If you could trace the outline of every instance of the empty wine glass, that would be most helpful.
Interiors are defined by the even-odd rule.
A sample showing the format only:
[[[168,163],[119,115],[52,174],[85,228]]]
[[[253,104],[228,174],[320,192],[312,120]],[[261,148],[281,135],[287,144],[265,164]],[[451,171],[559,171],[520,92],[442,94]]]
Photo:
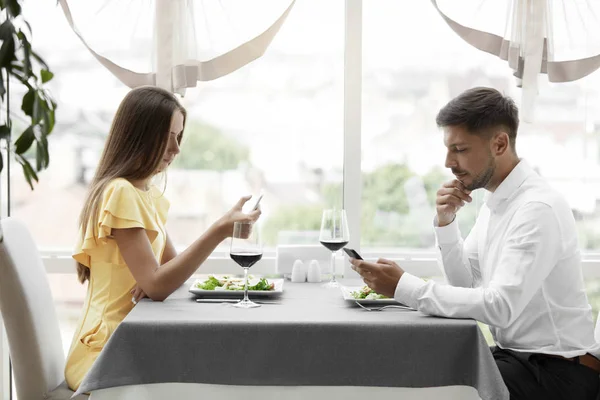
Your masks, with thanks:
[[[248,295],[248,269],[262,258],[262,246],[260,240],[259,233],[253,223],[245,222],[235,222],[233,232],[230,249],[230,257],[239,265],[244,269],[244,298],[239,302],[234,304],[233,307],[246,308],[252,308],[261,306],[249,300]]]
[[[333,208],[335,209],[327,209],[323,211],[321,228],[320,233],[320,243],[332,252],[331,261],[331,269],[332,273],[331,280],[323,286],[331,288],[337,288],[339,285],[336,279],[335,256],[336,252],[348,244],[350,238],[345,210],[340,210]]]

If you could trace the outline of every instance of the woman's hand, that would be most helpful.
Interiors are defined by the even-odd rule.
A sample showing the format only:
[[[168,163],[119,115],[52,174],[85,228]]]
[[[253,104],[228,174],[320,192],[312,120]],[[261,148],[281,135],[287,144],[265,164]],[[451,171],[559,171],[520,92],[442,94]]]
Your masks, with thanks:
[[[261,213],[260,207],[256,210],[253,211],[248,214],[243,213],[242,209],[244,205],[252,196],[244,196],[238,201],[234,207],[227,212],[218,222],[220,229],[219,229],[222,234],[224,238],[232,236],[233,232],[233,226],[235,222],[240,222],[253,223],[260,217]]]
[[[134,305],[138,303],[142,298],[147,297],[143,290],[136,284],[136,285],[132,291],[130,292],[132,295],[132,300],[131,300]]]

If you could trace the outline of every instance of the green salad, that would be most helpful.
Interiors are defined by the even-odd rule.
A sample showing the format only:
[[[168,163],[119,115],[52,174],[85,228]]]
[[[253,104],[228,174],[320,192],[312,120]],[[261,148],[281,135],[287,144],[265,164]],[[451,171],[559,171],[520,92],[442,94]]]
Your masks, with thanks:
[[[235,277],[224,276],[219,278],[211,274],[205,281],[197,281],[194,287],[204,290],[244,290],[244,279]],[[257,291],[267,291],[274,290],[274,283],[269,283],[267,279],[261,278],[257,281],[252,277],[249,276],[248,284],[248,290]]]
[[[385,296],[377,293],[374,291],[369,287],[365,285],[360,290],[351,292],[352,297],[356,299],[378,300],[379,299],[385,299],[389,298]]]

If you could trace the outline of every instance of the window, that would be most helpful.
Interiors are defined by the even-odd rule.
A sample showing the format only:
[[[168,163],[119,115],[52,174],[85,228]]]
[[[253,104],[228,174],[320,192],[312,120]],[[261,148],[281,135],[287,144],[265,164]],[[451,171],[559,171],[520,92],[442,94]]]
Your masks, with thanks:
[[[344,168],[357,159],[344,159],[344,101],[344,79],[344,53],[344,4],[362,16],[363,75],[350,84],[362,88],[361,136],[362,194],[356,213],[360,215],[362,253],[400,258],[409,253],[424,253],[424,258],[411,260],[435,272],[432,225],[435,192],[441,183],[451,177],[443,167],[445,149],[434,116],[447,101],[471,86],[490,85],[520,100],[520,93],[505,63],[466,44],[449,29],[429,2],[403,2],[388,0],[361,2],[298,1],[266,55],[227,77],[189,89],[183,101],[189,114],[181,155],[169,172],[166,193],[171,202],[168,230],[178,248],[189,244],[244,194],[264,192],[262,230],[266,247],[272,249],[278,244],[317,243],[322,209],[343,204]],[[83,298],[85,288],[77,283],[69,254],[77,238],[77,218],[115,110],[128,89],[96,62],[71,31],[60,9],[52,3],[24,4],[25,14],[33,27],[33,43],[55,74],[51,87],[58,101],[57,124],[50,140],[51,164],[32,193],[18,168],[12,168],[12,212],[26,223],[46,255],[65,255],[64,259],[47,259],[67,349]],[[519,154],[530,161],[567,198],[577,220],[581,244],[591,258],[600,248],[600,121],[600,73],[579,81],[560,85],[542,84],[535,124],[522,123],[517,143]],[[483,198],[479,192],[472,203],[458,214],[463,236],[471,228]],[[600,283],[588,279],[592,305],[600,307]],[[359,140],[350,134],[345,140]]]
[[[426,2],[408,5],[392,1],[365,3],[363,15],[364,21],[363,83],[362,178],[362,246],[371,252],[397,253],[404,251],[425,251],[432,253],[435,241],[432,225],[435,212],[435,195],[442,183],[453,178],[444,165],[446,154],[441,131],[436,127],[435,118],[440,108],[463,91],[477,85],[494,87],[507,93],[513,86],[509,72],[503,62],[470,46],[452,32],[431,4]],[[474,201],[462,209],[457,216],[463,233],[468,232],[474,223],[477,211],[482,203],[482,192],[477,190],[472,196]]]
[[[199,84],[198,88],[189,89],[182,100],[189,113],[180,156],[168,172],[166,194],[171,203],[168,225],[169,233],[176,246],[188,246],[243,195],[264,192],[262,205],[263,241],[271,249],[278,243],[292,243],[317,240],[322,208],[335,203],[342,204],[341,184],[343,163],[343,76],[344,4],[340,2],[324,5],[319,2],[299,2],[264,56],[238,71],[218,80]],[[48,170],[40,174],[40,183],[32,193],[24,183],[19,171],[15,170],[12,182],[14,186],[13,210],[30,228],[40,247],[71,249],[77,238],[77,218],[117,106],[128,89],[102,68],[70,31],[59,8],[47,5],[26,9],[34,30],[36,46],[51,66],[56,77],[51,88],[58,101],[57,125],[50,141],[52,161]],[[53,26],[44,26],[47,14],[52,14]],[[305,29],[306,21],[311,21],[311,29]],[[56,226],[61,226],[61,235],[56,234]],[[251,11],[260,16],[261,9]],[[159,187],[166,182],[158,179]]]
[[[362,246],[374,250],[433,249],[432,219],[435,214],[435,194],[441,183],[453,177],[444,167],[445,153],[442,134],[435,124],[436,114],[446,103],[466,89],[476,86],[490,86],[512,96],[519,105],[521,93],[506,63],[465,43],[445,23],[431,4],[426,2],[408,5],[393,1],[365,2],[364,11],[362,170],[363,175],[362,214]],[[598,87],[600,75],[598,71],[587,78],[567,84],[549,84],[545,77],[540,78],[540,94],[536,103],[534,123],[521,122],[517,143],[518,156],[526,159],[566,197],[576,218],[582,247],[588,251],[598,249],[600,185],[599,126],[600,105]],[[476,191],[473,203],[465,206],[457,216],[464,236],[471,229],[482,200],[482,191]]]
[[[343,67],[344,14],[343,3],[298,2],[269,49],[263,57],[238,71],[215,81],[200,83],[198,89],[189,89],[184,99],[189,115],[181,153],[168,175],[167,195],[171,202],[169,233],[177,244],[187,245],[233,205],[241,195],[263,193],[261,220],[264,245],[272,249],[278,244],[309,242],[317,242],[323,208],[335,202],[341,205],[341,191],[343,160]],[[305,29],[306,22],[310,21],[310,29]]]

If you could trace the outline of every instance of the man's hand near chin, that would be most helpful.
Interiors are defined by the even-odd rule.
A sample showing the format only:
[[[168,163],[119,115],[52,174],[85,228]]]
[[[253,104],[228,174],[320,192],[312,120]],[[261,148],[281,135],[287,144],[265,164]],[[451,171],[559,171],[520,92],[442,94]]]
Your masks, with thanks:
[[[361,275],[365,284],[378,293],[390,298],[394,298],[395,291],[399,281],[405,271],[394,262],[384,259],[378,259],[376,263],[368,262],[351,258],[350,260],[353,269]]]

